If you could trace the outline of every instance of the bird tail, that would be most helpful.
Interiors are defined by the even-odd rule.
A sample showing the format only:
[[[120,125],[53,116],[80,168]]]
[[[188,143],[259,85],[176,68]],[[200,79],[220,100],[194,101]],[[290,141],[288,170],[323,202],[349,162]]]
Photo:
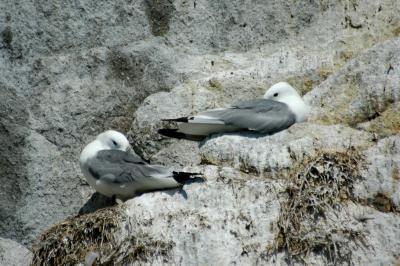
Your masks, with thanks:
[[[203,174],[199,173],[180,172],[173,171],[173,177],[177,183],[184,184],[188,182],[189,181],[204,181]]]
[[[160,134],[168,137],[180,139],[184,139],[186,134],[179,132],[178,133],[178,129],[170,129],[162,128],[164,129],[159,129],[158,132]]]
[[[172,138],[181,139],[185,139],[195,141],[200,141],[204,139],[205,137],[206,136],[198,135],[191,135],[183,133],[178,131],[178,129],[170,129],[162,128],[164,129],[159,129],[158,132],[159,134]]]
[[[173,122],[171,121],[178,122],[185,122],[187,123],[189,119],[188,117],[179,117],[181,118],[167,119],[161,119],[161,121],[166,121]]]

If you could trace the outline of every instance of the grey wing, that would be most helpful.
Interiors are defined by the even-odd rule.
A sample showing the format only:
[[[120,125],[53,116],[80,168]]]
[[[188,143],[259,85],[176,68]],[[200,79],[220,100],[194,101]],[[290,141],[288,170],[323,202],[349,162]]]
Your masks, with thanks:
[[[272,107],[276,102],[271,100],[261,99],[254,99],[250,100],[244,101],[239,101],[233,104],[232,104],[230,108],[248,109],[252,109],[256,107],[264,106],[264,108],[267,107]],[[269,104],[266,104],[267,103]]]
[[[89,171],[94,178],[109,183],[121,184],[133,182],[153,177],[167,177],[171,176],[171,171],[166,167],[148,164],[142,160],[138,160],[138,158],[126,152],[117,150],[105,150],[98,152],[95,158],[93,158],[88,161]]]
[[[143,164],[147,164],[147,162],[141,158],[141,157],[136,154],[129,153],[121,150],[103,150],[98,152],[96,157],[103,160],[111,162],[125,162]]]
[[[262,99],[254,100],[237,103],[226,109],[205,112],[200,115],[212,117],[215,119],[222,121],[227,125],[231,125],[240,128],[257,131],[263,133],[272,134],[287,128],[295,123],[295,116],[289,109],[286,104],[270,100]]]

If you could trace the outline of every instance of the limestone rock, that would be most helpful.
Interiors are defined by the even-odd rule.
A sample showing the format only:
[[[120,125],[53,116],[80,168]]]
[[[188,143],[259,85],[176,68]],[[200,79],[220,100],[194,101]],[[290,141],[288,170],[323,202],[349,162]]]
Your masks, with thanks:
[[[32,253],[26,248],[20,244],[16,242],[9,239],[4,238],[0,238],[0,265],[17,266],[25,265],[29,265],[32,258]]]
[[[104,256],[105,250],[98,250],[101,262],[125,262],[155,264],[234,264],[310,264],[335,263],[333,257],[350,264],[395,264],[399,258],[399,212],[398,157],[400,69],[399,60],[400,6],[397,0],[361,1],[222,1],[204,0],[182,1],[100,1],[86,0],[68,3],[56,1],[5,1],[0,2],[0,180],[4,188],[0,193],[0,236],[30,246],[44,230],[68,217],[72,227],[78,213],[92,213],[84,218],[95,219],[101,212],[93,212],[100,207],[110,205],[110,201],[99,196],[84,181],[78,165],[78,157],[82,147],[101,131],[112,128],[128,133],[137,152],[153,162],[204,172],[208,180],[204,183],[188,184],[181,190],[145,194],[126,203],[126,214],[117,218],[121,228],[115,235],[114,255]],[[239,100],[261,97],[269,86],[278,81],[287,81],[297,88],[314,110],[309,123],[295,125],[288,130],[269,136],[259,136],[250,133],[215,135],[200,143],[170,139],[159,136],[156,132],[161,126],[171,126],[159,119],[187,115],[210,108],[225,106]],[[321,174],[342,173],[346,166],[333,164],[340,152],[356,152],[361,158],[357,175],[336,196],[333,210],[325,205],[325,218],[299,220],[299,224],[318,232],[327,239],[319,248],[300,243],[300,247],[316,248],[307,255],[289,256],[282,243],[282,218],[296,184],[293,179],[300,170],[317,178]],[[325,156],[331,173],[312,165]],[[336,242],[347,249],[329,257],[324,253],[335,250]],[[315,197],[332,191],[320,185]],[[329,188],[338,183],[330,178]]]
[[[375,125],[375,132],[380,133],[385,129],[389,129],[394,133],[398,133],[395,115],[397,106],[400,99],[400,52],[398,48],[400,44],[400,38],[395,39],[379,44],[369,49],[359,56],[349,62],[331,76],[316,89],[308,95],[306,99],[315,107],[314,116],[310,119],[330,123],[344,123],[354,126],[361,123],[375,119],[377,123],[382,125]],[[384,115],[382,119],[378,118],[382,115]]]
[[[373,204],[380,210],[386,212],[400,210],[400,161],[400,136],[394,136],[379,140],[376,145],[365,151],[365,157],[368,163],[366,167],[362,172],[363,180],[358,183],[355,190],[356,195],[365,199],[371,204]]]
[[[346,127],[337,125],[333,126],[325,126],[313,124],[303,123],[294,125],[287,130],[275,134],[271,136],[262,136],[255,134],[237,134],[233,133],[220,136],[212,137],[203,144],[200,150],[203,160],[216,165],[222,165],[232,167],[243,171],[261,175],[265,172],[274,174],[277,170],[288,169],[294,166],[296,162],[300,161],[306,157],[311,157],[317,154],[321,150],[338,150],[363,149],[371,145],[372,136],[368,133],[362,132]]]
[[[257,179],[229,170],[219,170],[215,167],[206,167],[204,170],[207,176],[207,182],[184,186],[182,191],[177,191],[173,193],[163,193],[145,194],[127,203],[127,214],[130,218],[128,226],[132,229],[132,234],[142,233],[158,240],[169,243],[173,243],[170,256],[166,257],[168,264],[207,264],[216,262],[225,265],[234,263],[255,264],[260,258],[247,254],[252,248],[261,253],[268,244],[272,243],[275,235],[269,229],[277,219],[279,214],[279,203],[276,197],[276,190],[280,190],[278,183],[270,180]],[[157,263],[157,257],[149,258],[148,264]],[[156,207],[161,200],[164,205],[163,209]]]

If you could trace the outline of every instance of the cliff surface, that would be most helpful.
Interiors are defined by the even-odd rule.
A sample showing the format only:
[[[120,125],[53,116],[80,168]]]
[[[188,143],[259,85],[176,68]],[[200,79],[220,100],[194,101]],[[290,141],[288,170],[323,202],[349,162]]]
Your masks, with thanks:
[[[60,1],[7,1],[0,2],[0,175],[2,186],[0,197],[0,232],[2,248],[27,253],[17,242],[29,248],[35,243],[34,263],[80,263],[92,256],[102,263],[137,264],[242,264],[345,263],[359,265],[399,264],[400,250],[400,6],[397,0],[363,1],[221,1],[201,0],[179,1],[96,1],[86,0],[67,3]],[[101,131],[110,128],[126,132],[139,154],[153,162],[205,172],[207,182],[188,184],[181,189],[144,194],[128,201],[124,206],[95,211],[112,203],[94,192],[80,173],[78,158],[82,147]],[[313,109],[309,121],[272,136],[261,136],[248,133],[212,136],[201,143],[163,138],[155,132],[164,125],[159,119],[191,114],[209,108],[227,105],[236,100],[261,97],[268,87],[277,81],[286,81],[299,90]]]

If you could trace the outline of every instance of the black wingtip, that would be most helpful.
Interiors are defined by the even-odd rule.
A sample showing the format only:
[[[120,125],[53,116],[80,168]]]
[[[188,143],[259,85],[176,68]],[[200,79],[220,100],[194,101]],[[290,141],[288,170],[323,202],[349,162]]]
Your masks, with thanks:
[[[167,119],[161,119],[161,121],[166,121],[173,122],[171,121],[176,122],[183,122],[187,123],[189,119],[188,117],[179,117],[181,118]]]
[[[179,132],[178,133],[178,129],[159,129],[158,132],[159,134],[172,138],[180,139],[184,139],[194,141],[199,141],[203,140],[206,136],[198,135],[190,135]]]
[[[203,174],[199,173],[180,172],[175,172],[174,170],[173,175],[173,179],[174,177],[175,181],[183,185],[184,184],[188,183],[189,181],[192,182],[204,182]]]
[[[178,129],[159,129],[158,132],[160,134],[168,137],[180,139],[184,139],[186,135],[184,133],[178,132]]]

